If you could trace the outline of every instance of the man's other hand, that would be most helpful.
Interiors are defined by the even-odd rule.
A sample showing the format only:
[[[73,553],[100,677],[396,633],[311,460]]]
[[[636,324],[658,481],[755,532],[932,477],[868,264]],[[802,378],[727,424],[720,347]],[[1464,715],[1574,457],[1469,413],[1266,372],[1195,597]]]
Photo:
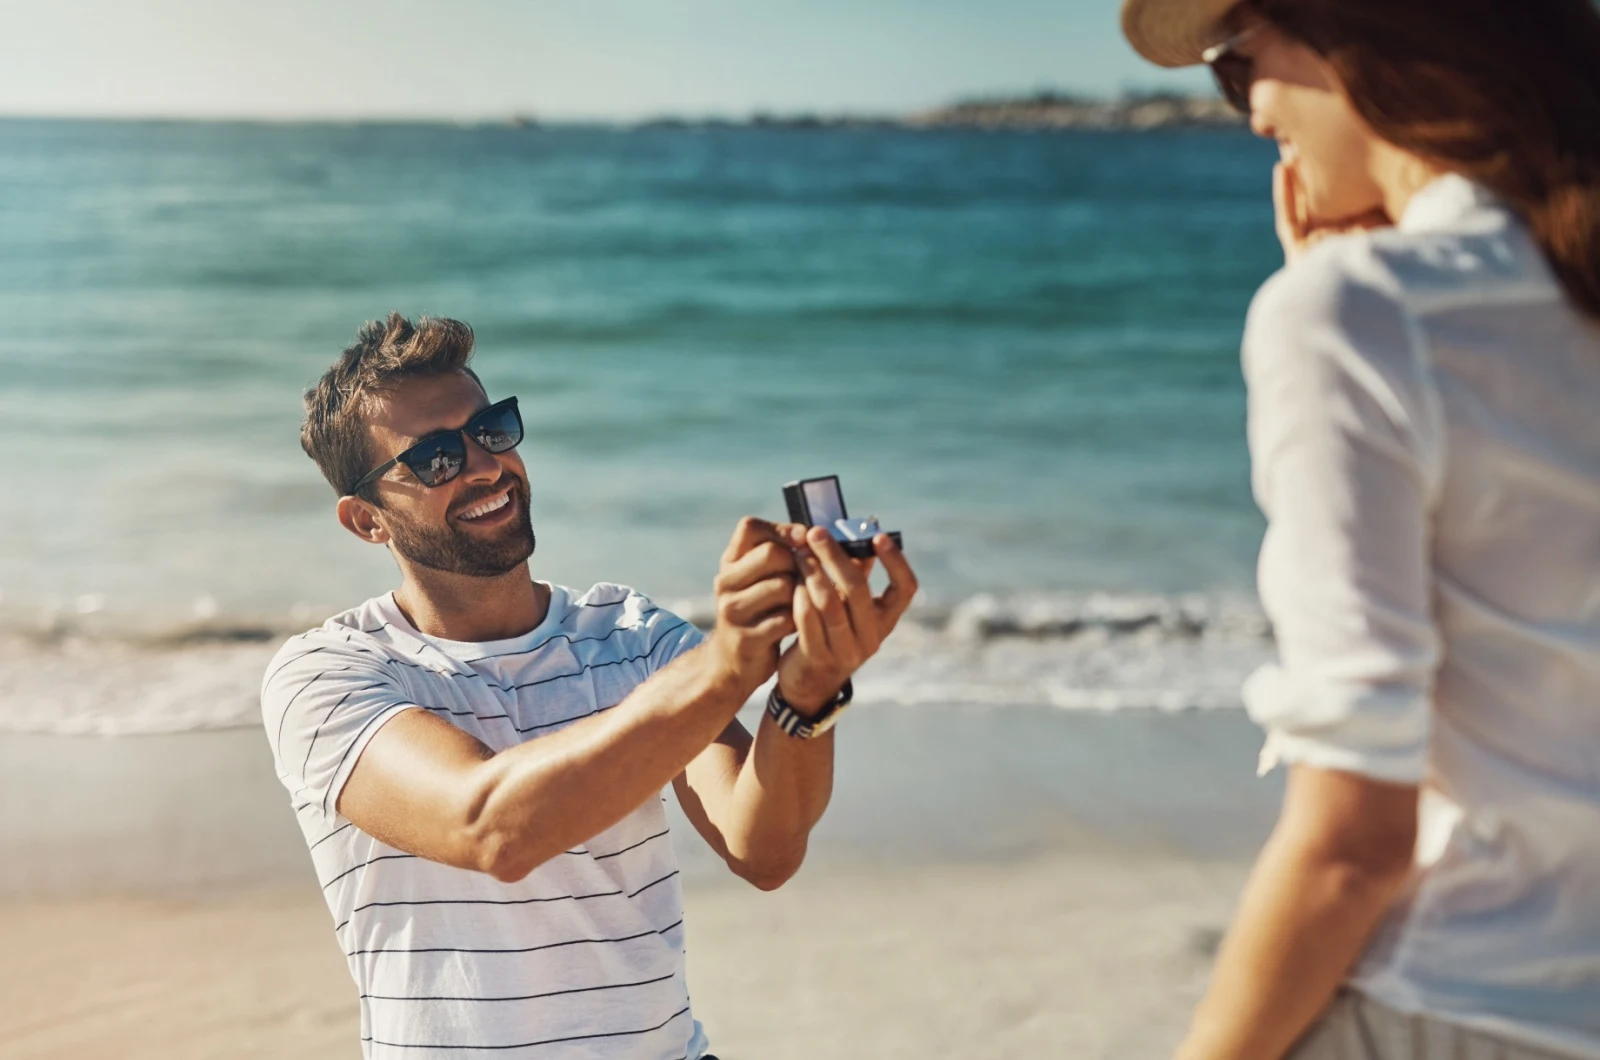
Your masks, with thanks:
[[[879,534],[872,543],[889,577],[889,585],[879,597],[872,596],[869,580],[873,560],[853,561],[825,529],[814,528],[793,538],[802,546],[796,557],[802,582],[794,588],[792,610],[798,637],[778,662],[779,691],[786,701],[803,715],[815,712],[832,700],[855,671],[874,655],[910,605],[919,584],[903,553],[887,534]]]
[[[793,606],[798,580],[792,534],[767,521],[748,516],[740,521],[725,551],[714,584],[716,603],[716,626],[707,642],[728,676],[744,687],[747,696],[773,675],[777,665],[781,640],[797,631]]]

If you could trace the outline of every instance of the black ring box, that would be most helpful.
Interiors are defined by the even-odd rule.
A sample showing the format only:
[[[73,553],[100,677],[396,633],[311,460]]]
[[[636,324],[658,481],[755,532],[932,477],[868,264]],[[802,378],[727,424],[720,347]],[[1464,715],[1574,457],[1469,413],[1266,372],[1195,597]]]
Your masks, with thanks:
[[[876,553],[871,541],[853,541],[841,540],[832,525],[832,518],[849,518],[839,484],[838,475],[800,480],[786,484],[782,489],[791,521],[808,526],[820,526],[828,530],[846,553],[855,558],[872,558]],[[812,496],[822,493],[831,506],[836,506],[837,514],[829,518],[829,512],[814,512]],[[900,531],[889,531],[888,534],[898,547],[904,547]]]

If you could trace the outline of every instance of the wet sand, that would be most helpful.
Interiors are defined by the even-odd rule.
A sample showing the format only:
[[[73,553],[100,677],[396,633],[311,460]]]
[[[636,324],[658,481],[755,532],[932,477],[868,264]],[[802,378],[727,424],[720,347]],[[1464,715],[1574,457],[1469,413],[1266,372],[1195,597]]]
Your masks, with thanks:
[[[803,873],[777,894],[761,894],[727,877],[692,834],[678,833],[687,881],[691,983],[696,1009],[724,1060],[836,1057],[1163,1057],[1180,1034],[1243,875],[1243,860],[1270,824],[1277,786],[1252,779],[1255,736],[1237,713],[1092,715],[918,707],[860,710],[841,744],[838,792]],[[237,731],[141,738],[0,737],[0,793],[5,857],[0,860],[0,1038],[8,1058],[358,1057],[354,992],[259,731]]]

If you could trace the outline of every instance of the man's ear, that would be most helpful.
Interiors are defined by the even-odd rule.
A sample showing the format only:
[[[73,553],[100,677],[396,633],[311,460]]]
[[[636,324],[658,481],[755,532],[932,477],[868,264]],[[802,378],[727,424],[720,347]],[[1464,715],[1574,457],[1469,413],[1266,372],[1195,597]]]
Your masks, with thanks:
[[[337,518],[342,526],[355,536],[367,543],[386,545],[390,539],[389,532],[380,519],[376,506],[357,497],[347,495],[340,498],[336,507]]]

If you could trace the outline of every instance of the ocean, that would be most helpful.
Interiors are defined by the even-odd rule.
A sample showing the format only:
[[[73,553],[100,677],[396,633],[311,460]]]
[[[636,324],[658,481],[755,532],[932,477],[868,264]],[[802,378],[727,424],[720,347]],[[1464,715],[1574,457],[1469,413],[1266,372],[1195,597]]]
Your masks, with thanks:
[[[0,450],[11,457],[0,535],[0,730],[123,733],[250,725],[261,666],[284,631],[306,627],[394,584],[388,557],[337,528],[331,491],[299,448],[300,396],[366,321],[396,310],[462,318],[477,330],[479,370],[494,397],[517,394],[525,414],[539,577],[577,586],[624,581],[702,619],[718,555],[740,514],[781,515],[785,480],[839,473],[850,508],[902,531],[925,588],[918,612],[861,681],[862,700],[1101,709],[1236,707],[1238,680],[1271,651],[1250,583],[1262,523],[1250,499],[1238,346],[1249,297],[1282,260],[1272,232],[1269,180],[1276,149],[1239,131],[1052,133],[665,126],[636,128],[0,121]]]

